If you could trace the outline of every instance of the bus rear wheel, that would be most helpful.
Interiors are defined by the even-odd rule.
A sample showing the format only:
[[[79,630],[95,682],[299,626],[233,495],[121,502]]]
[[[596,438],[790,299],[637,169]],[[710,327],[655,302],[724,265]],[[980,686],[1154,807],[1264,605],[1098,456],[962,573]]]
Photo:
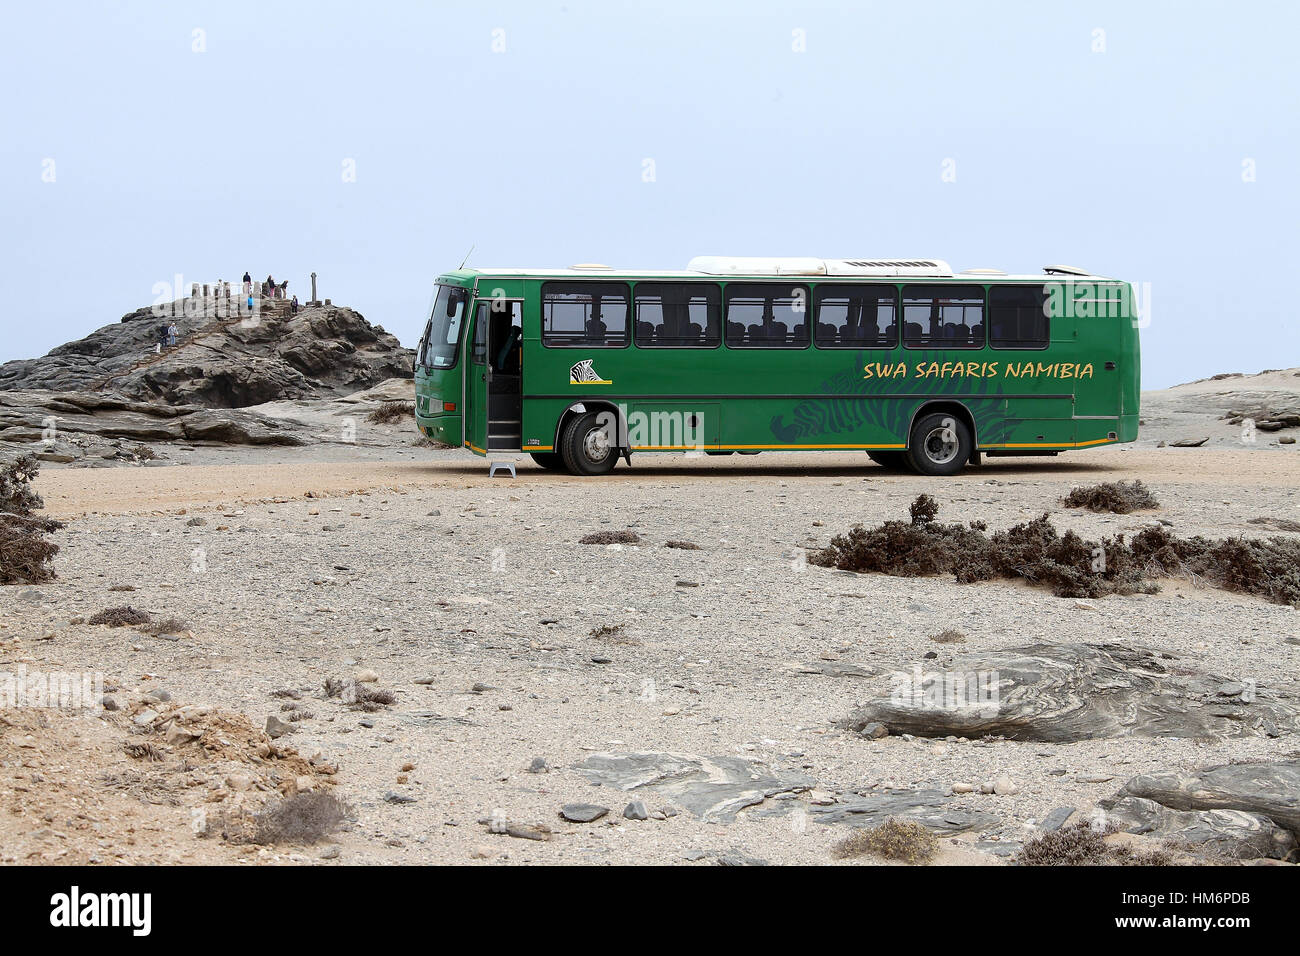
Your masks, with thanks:
[[[889,470],[906,470],[905,453],[900,451],[887,451],[871,450],[867,452],[870,459],[877,464]]]
[[[959,420],[949,413],[933,413],[922,417],[914,425],[911,433],[908,448],[905,454],[907,463],[920,474],[936,476],[952,475],[962,470],[970,457],[972,446],[970,430]]]
[[[615,467],[619,454],[616,441],[612,441],[607,421],[595,412],[588,412],[571,420],[564,429],[560,444],[560,452],[564,465],[574,474],[591,476],[607,474]]]
[[[565,466],[562,457],[559,453],[551,452],[535,452],[530,454],[533,460],[541,467],[548,470],[564,470]]]

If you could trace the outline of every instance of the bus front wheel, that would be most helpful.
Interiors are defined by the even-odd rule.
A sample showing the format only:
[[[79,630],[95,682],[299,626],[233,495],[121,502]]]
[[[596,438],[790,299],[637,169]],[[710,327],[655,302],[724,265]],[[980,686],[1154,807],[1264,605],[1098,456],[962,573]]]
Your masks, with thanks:
[[[547,470],[563,470],[565,466],[561,455],[553,452],[535,452],[529,454],[538,465]]]
[[[959,420],[949,413],[933,413],[924,416],[917,421],[912,430],[906,454],[907,463],[918,472],[925,475],[943,476],[956,474],[964,468],[971,454],[972,441],[969,429]]]
[[[619,450],[608,426],[608,413],[599,416],[596,412],[588,412],[571,420],[564,429],[560,445],[560,452],[565,466],[574,474],[590,476],[608,474],[618,462]]]

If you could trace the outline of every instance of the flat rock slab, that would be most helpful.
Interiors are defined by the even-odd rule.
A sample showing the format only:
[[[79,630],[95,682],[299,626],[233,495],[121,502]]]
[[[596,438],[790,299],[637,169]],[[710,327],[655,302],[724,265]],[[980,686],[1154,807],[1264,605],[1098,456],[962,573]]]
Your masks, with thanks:
[[[1107,821],[1120,825],[1126,832],[1153,836],[1195,851],[1208,851],[1214,855],[1239,859],[1286,858],[1297,846],[1294,834],[1264,815],[1229,809],[1193,810],[1173,810],[1151,799],[1127,796],[1114,800],[1103,800],[1098,803],[1107,813]]]
[[[823,824],[845,823],[857,827],[873,827],[892,817],[921,824],[929,829],[946,833],[953,833],[982,830],[1001,823],[1001,818],[988,812],[967,810],[954,805],[953,795],[936,789],[915,790],[893,790],[848,798],[829,806],[813,806],[809,808],[810,819]]]
[[[569,822],[586,823],[592,822],[608,814],[610,808],[598,805],[583,803],[571,803],[563,806],[559,812],[561,817]]]
[[[805,774],[789,771],[774,771],[760,764],[737,757],[704,757],[662,752],[634,752],[625,754],[601,753],[591,755],[573,768],[592,781],[624,791],[647,789],[671,798],[677,804],[703,820],[723,822],[733,820],[737,812],[775,795],[809,790],[817,782]]]
[[[1174,675],[1165,663],[1169,658],[1154,651],[1113,644],[1042,644],[961,655],[945,670],[895,674],[890,694],[859,706],[844,723],[856,732],[876,721],[893,733],[930,737],[995,735],[1015,740],[1065,742],[1132,735],[1211,738],[1292,733],[1298,729],[1297,708],[1288,702],[1227,678],[1210,675]]]
[[[1174,810],[1234,810],[1266,817],[1300,838],[1300,761],[1253,761],[1218,766],[1197,772],[1146,774],[1133,777],[1123,788],[1120,795],[1149,799]]]

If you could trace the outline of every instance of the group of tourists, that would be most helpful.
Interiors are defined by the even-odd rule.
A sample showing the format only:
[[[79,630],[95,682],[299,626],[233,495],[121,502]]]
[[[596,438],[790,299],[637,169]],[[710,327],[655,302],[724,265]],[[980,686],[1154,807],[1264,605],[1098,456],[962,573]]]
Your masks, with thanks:
[[[288,280],[277,283],[269,273],[266,280],[259,284],[260,297],[274,299],[285,299],[289,298],[287,290]],[[253,304],[254,284],[250,274],[246,271],[243,277],[243,292],[247,299],[247,305],[251,309]],[[299,303],[295,294],[290,301],[290,310],[292,314],[296,314]]]

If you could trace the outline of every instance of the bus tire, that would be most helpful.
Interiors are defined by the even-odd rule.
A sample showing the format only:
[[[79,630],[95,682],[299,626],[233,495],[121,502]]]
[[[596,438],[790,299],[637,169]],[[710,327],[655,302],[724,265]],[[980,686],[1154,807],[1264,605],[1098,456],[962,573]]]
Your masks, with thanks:
[[[905,452],[900,451],[876,450],[870,450],[866,452],[869,458],[878,465],[887,469],[897,471],[906,469]]]
[[[537,464],[547,470],[564,470],[565,466],[562,457],[559,453],[551,452],[534,452],[529,454]]]
[[[560,452],[564,464],[572,474],[592,476],[607,474],[615,467],[619,456],[618,443],[609,441],[608,429],[597,412],[588,412],[571,419],[564,429],[560,443]]]
[[[956,474],[964,468],[972,452],[972,440],[970,432],[964,423],[950,413],[940,412],[922,416],[913,427],[905,456],[907,464],[922,475],[943,476]]]

